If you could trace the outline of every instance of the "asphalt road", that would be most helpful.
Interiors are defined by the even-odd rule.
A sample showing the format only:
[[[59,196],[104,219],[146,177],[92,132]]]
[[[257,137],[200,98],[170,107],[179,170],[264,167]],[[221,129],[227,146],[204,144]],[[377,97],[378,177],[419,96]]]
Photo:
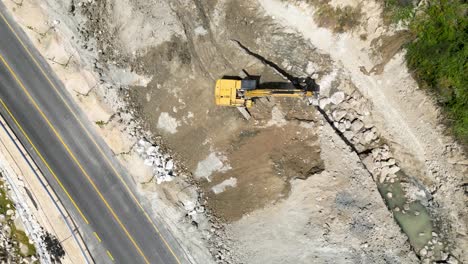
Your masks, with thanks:
[[[26,36],[6,13],[5,7],[0,2],[0,113],[15,132],[46,177],[48,181],[78,224],[94,259],[98,263],[187,263],[181,249],[171,235],[156,219],[150,218],[138,201],[131,179],[115,158],[111,151],[67,93],[65,89],[39,54],[29,42]]]

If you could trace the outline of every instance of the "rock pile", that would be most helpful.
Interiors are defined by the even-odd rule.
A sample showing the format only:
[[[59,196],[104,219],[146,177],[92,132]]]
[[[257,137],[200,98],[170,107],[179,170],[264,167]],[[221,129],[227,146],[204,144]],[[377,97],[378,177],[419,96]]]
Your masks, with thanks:
[[[342,134],[354,147],[358,153],[377,147],[380,140],[375,127],[371,125],[366,125],[366,121],[370,114],[369,107],[366,101],[359,93],[355,92],[349,96],[340,91],[335,93],[329,98],[322,98],[319,102],[319,106],[333,122],[334,127],[339,130]]]
[[[8,202],[6,203],[5,208],[1,208],[4,213],[0,214],[0,251],[3,253],[0,257],[0,261],[3,263],[36,263],[38,259],[35,254],[31,255],[28,245],[25,244],[21,241],[19,241],[16,232],[18,232],[18,228],[14,225],[18,217],[19,217],[14,209],[8,200],[3,200]],[[31,244],[32,241],[25,242]]]
[[[411,212],[410,203],[416,201],[427,207],[427,191],[411,183],[408,179],[402,180],[403,174],[399,173],[401,169],[397,160],[392,153],[389,147],[377,132],[377,128],[372,125],[372,121],[370,115],[370,107],[365,99],[356,91],[352,92],[351,95],[346,95],[344,92],[340,91],[333,94],[328,98],[321,98],[317,105],[325,114],[332,126],[341,133],[343,139],[358,155],[365,166],[372,176],[374,181],[379,185],[385,184],[390,186],[398,181],[403,188],[405,203],[396,207],[392,208],[393,212],[404,214]],[[431,261],[436,260],[446,261],[449,259],[455,263],[456,260],[447,251],[446,245],[442,243],[442,236],[432,231],[432,237],[422,249],[416,252],[422,259]],[[403,197],[396,197],[397,194],[392,192],[390,187],[389,191],[381,193],[382,197],[387,200],[396,199],[400,199]],[[413,211],[415,216],[419,215],[420,211]],[[424,231],[419,236],[425,236]]]
[[[373,170],[372,172],[376,181],[379,180],[379,183],[383,183],[388,180],[390,183],[394,183],[397,176],[396,175],[397,172],[400,171],[400,167],[396,164],[396,160],[392,156],[389,150],[389,146],[385,144],[380,147],[373,149],[370,156],[372,158]],[[377,174],[380,177],[377,179]]]
[[[232,254],[230,249],[226,240],[227,235],[226,234],[225,225],[220,220],[213,216],[211,216],[211,228],[209,238],[210,246],[209,250],[214,258],[216,263],[223,264],[240,263],[235,254]]]
[[[0,197],[1,201],[0,206],[0,251],[4,250],[9,253],[0,256],[0,261],[8,263],[48,263],[52,260],[60,261],[63,255],[57,256],[47,248],[46,244],[43,237],[46,232],[33,215],[24,199],[21,195],[18,189],[21,185],[22,180],[16,175],[12,175],[4,168],[0,161]]]
[[[205,213],[206,213],[203,199],[200,192],[193,187],[188,187],[193,189],[193,196],[189,197],[188,195],[181,199],[182,205],[186,212],[186,217],[190,222],[190,223],[198,228],[206,228],[207,221]],[[191,197],[197,197],[194,199]]]
[[[153,174],[156,179],[157,184],[164,182],[172,181],[176,175],[174,171],[175,167],[174,162],[172,158],[168,153],[164,154],[160,151],[160,147],[151,143],[144,139],[142,139],[137,142],[136,151],[144,160],[144,164],[153,168]]]
[[[394,183],[397,177],[396,174],[400,169],[387,144],[383,143],[375,127],[371,124],[369,115],[370,115],[369,106],[365,98],[363,98],[359,92],[355,91],[350,95],[346,95],[344,92],[340,91],[335,93],[329,98],[320,99],[319,106],[328,116],[333,122],[334,127],[342,133],[342,135],[357,152],[373,177],[374,181],[379,184],[386,182]]]
[[[441,263],[450,263],[455,264],[460,263],[456,258],[445,251],[443,250],[444,248],[444,244],[437,233],[436,232],[432,232],[432,237],[430,241],[419,251],[419,255],[422,259],[422,263],[433,263],[435,259],[434,260],[435,255],[438,255],[436,259]]]
[[[179,198],[185,211],[186,211],[185,218],[193,227],[202,231],[209,245],[208,249],[216,262],[225,264],[234,263],[239,263],[231,252],[226,242],[225,223],[212,214],[205,206],[206,200],[204,197],[202,192],[195,186],[190,186],[186,188],[185,193],[179,193]]]

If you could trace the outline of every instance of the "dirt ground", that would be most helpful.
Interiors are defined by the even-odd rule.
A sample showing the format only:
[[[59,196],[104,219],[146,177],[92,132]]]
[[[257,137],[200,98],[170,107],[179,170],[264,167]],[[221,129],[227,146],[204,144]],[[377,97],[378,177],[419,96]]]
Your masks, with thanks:
[[[214,170],[200,178],[208,178],[199,182],[206,193],[208,206],[213,209],[216,215],[228,221],[236,220],[245,214],[274,202],[289,193],[289,178],[306,177],[313,167],[321,167],[320,152],[315,131],[293,121],[302,118],[287,112],[286,117],[272,117],[272,112],[283,106],[289,112],[302,106],[307,107],[313,116],[314,109],[301,102],[273,102],[269,104],[259,105],[253,111],[254,121],[247,122],[235,109],[225,109],[216,107],[213,103],[213,88],[215,79],[224,76],[236,76],[243,69],[253,75],[260,75],[263,82],[285,82],[284,78],[258,61],[246,55],[231,39],[236,39],[253,49],[265,42],[275,39],[271,36],[263,36],[267,39],[254,42],[252,36],[264,28],[267,21],[259,19],[254,9],[248,7],[236,11],[240,16],[226,17],[227,32],[213,28],[204,8],[214,8],[211,4],[205,5],[200,2],[181,2],[175,11],[179,18],[183,28],[192,28],[195,34],[187,34],[183,37],[173,37],[170,41],[150,50],[142,57],[135,60],[134,68],[142,70],[142,74],[152,75],[153,79],[146,88],[137,88],[129,90],[131,103],[150,131],[154,134],[163,136],[165,144],[175,152],[189,171],[196,172],[201,163],[213,153],[223,157],[229,170],[218,171]],[[209,189],[231,177],[237,179],[237,186],[219,194],[215,194]],[[227,11],[233,11],[243,4],[234,1],[226,4]],[[292,46],[298,44],[298,40],[291,39],[291,43],[283,43],[284,54]],[[311,47],[302,51],[297,51],[298,55],[304,57],[308,53],[313,51]],[[302,168],[291,165],[300,165],[306,161],[313,161]],[[244,26],[246,21],[250,19],[254,28]],[[205,30],[203,34],[197,33],[201,27]],[[283,42],[279,35],[275,42]],[[308,76],[303,71],[298,77]],[[193,7],[198,12],[191,12]],[[321,58],[316,53],[314,57]],[[292,103],[300,105],[294,107]]]
[[[325,171],[315,174],[304,181],[298,179],[291,181],[292,188],[291,195],[281,203],[253,213],[228,227],[228,234],[232,237],[230,244],[234,251],[243,252],[235,263],[262,263],[266,260],[270,263],[418,263],[418,259],[411,251],[404,235],[399,232],[374,186],[372,178],[359,163],[359,159],[347,147],[327,124],[321,130],[319,142],[322,147],[321,157],[325,162]]]
[[[216,211],[220,217],[228,221],[237,220],[243,216],[257,209],[273,203],[289,195],[290,189],[290,180],[296,178],[306,178],[313,174],[323,170],[323,162],[320,158],[320,148],[316,132],[318,126],[314,126],[315,117],[311,116],[312,107],[295,99],[290,99],[264,105],[257,104],[256,109],[252,113],[259,126],[253,129],[243,130],[233,140],[226,151],[226,158],[231,168],[223,172],[212,173],[212,180],[203,184],[205,192],[208,198],[208,205]],[[213,186],[231,178],[236,178],[236,186],[217,194],[212,191]],[[262,120],[259,116],[255,115],[256,111],[270,114],[270,118]]]
[[[459,146],[445,134],[439,118],[439,111],[427,95],[420,91],[406,68],[401,47],[410,37],[404,28],[383,24],[380,1],[337,0],[328,1],[232,0],[139,0],[73,1],[58,2],[49,0],[56,13],[51,14],[76,30],[68,33],[70,44],[84,51],[78,64],[90,67],[97,78],[96,84],[76,97],[86,106],[106,102],[106,111],[89,111],[93,121],[105,120],[101,128],[109,143],[134,173],[136,181],[149,201],[158,200],[154,210],[166,220],[198,263],[210,261],[222,263],[407,263],[436,260],[464,262],[467,258],[467,218],[465,186],[468,163]],[[313,77],[321,88],[320,113],[308,101],[293,99],[259,99],[251,110],[253,118],[247,122],[235,108],[215,107],[213,92],[215,80],[223,76],[237,76],[242,69],[253,75],[260,75],[263,83],[289,81],[276,70],[245,52],[236,41],[294,77]],[[394,193],[379,195],[378,186],[402,180],[394,175],[382,174],[383,163],[406,172],[406,196],[424,205],[434,224],[422,246],[415,249],[412,237],[406,237],[392,216],[411,212],[385,203]],[[142,171],[143,162],[133,151],[134,142],[143,136],[155,142],[173,157],[179,170],[175,180],[157,185],[149,181],[152,172]],[[436,252],[434,248],[440,242],[444,251]],[[206,247],[214,258],[206,258]]]

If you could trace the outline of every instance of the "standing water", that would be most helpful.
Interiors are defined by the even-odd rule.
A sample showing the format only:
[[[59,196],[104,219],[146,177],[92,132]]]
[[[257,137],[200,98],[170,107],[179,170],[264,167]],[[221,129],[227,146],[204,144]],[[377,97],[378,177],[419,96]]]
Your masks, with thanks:
[[[396,180],[394,183],[386,182],[382,183],[378,183],[378,188],[381,195],[384,199],[388,207],[392,212],[397,222],[405,234],[408,236],[410,244],[415,250],[419,256],[423,257],[432,255],[436,259],[440,259],[442,250],[444,249],[444,245],[439,239],[432,222],[428,211],[420,201],[411,201],[409,200],[401,183],[403,179],[409,179],[409,177],[402,172],[398,172]]]

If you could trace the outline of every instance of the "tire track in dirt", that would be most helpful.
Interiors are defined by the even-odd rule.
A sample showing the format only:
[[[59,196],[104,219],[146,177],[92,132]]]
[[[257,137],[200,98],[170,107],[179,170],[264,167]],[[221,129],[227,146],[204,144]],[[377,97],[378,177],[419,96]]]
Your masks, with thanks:
[[[211,24],[203,5],[200,0],[197,0],[192,3],[195,8],[191,10],[186,10],[186,5],[190,5],[190,3],[185,5],[181,3],[181,1],[174,2],[175,7],[171,7],[181,23],[190,48],[191,53],[197,61],[197,65],[205,75],[209,76],[213,81],[217,78],[213,73],[213,69],[218,69],[228,67],[232,70],[234,70],[234,68],[230,61],[224,56],[224,53],[215,39],[210,26]],[[197,36],[193,35],[196,31],[196,27],[194,27],[197,20],[201,20],[201,25],[206,32],[207,38],[208,46],[206,43],[203,45],[196,45],[196,40]],[[196,16],[192,15],[194,10],[196,11]]]

